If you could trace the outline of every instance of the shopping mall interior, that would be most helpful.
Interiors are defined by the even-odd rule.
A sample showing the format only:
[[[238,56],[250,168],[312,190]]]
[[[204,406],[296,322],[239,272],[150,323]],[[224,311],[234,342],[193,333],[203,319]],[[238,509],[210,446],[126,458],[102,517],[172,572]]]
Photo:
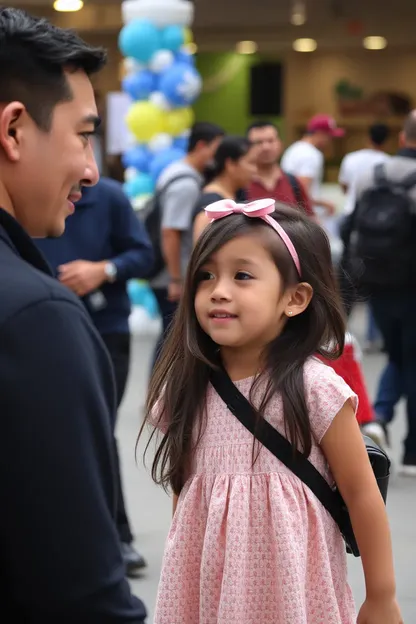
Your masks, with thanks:
[[[242,133],[251,119],[260,116],[271,117],[278,122],[286,142],[290,142],[301,134],[307,119],[318,112],[332,114],[347,131],[345,138],[335,144],[333,153],[327,155],[326,177],[328,181],[335,181],[340,160],[345,153],[362,146],[369,122],[382,119],[392,127],[389,151],[395,150],[403,116],[416,100],[416,84],[413,79],[416,68],[416,33],[414,27],[416,16],[416,3],[412,0],[398,0],[394,3],[371,0],[362,3],[358,0],[230,0],[195,0],[195,17],[193,28],[198,68],[204,80],[203,93],[195,105],[196,118],[221,123],[228,132]],[[86,0],[79,11],[56,11],[51,0],[12,0],[11,4],[23,6],[33,13],[47,17],[60,26],[75,28],[85,38],[93,43],[105,46],[109,52],[109,63],[96,79],[95,86],[104,110],[107,93],[121,90],[122,59],[117,42],[122,23],[121,3],[115,0]],[[83,4],[78,0],[66,0],[66,7],[78,8]],[[65,8],[65,0],[58,1],[55,8]]]

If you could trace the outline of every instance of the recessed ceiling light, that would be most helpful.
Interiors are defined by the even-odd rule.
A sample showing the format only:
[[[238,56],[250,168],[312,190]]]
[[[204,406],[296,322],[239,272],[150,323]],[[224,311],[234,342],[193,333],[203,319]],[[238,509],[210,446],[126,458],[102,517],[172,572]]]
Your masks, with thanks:
[[[364,38],[363,43],[364,47],[369,50],[379,50],[384,49],[387,45],[387,39],[381,36],[367,36],[369,37]]]
[[[56,11],[61,12],[76,12],[82,9],[84,5],[83,0],[55,0],[53,7]]]
[[[258,46],[256,42],[252,41],[242,41],[237,44],[236,49],[239,54],[243,54],[247,55],[256,53],[258,48]]]
[[[298,52],[312,52],[316,50],[317,48],[317,44],[316,40],[309,38],[299,38],[301,39],[296,39],[293,43],[293,49]]]
[[[293,0],[291,10],[290,21],[292,25],[299,26],[305,24],[306,20],[306,11],[305,0]]]

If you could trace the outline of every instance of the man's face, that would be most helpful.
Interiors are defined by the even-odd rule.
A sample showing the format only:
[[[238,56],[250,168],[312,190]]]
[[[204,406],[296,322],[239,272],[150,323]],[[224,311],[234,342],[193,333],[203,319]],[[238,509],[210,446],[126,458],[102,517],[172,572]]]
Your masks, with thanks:
[[[256,152],[257,165],[260,167],[269,166],[277,162],[281,155],[283,146],[276,129],[272,126],[267,126],[262,128],[255,128],[251,129],[248,135],[249,141],[255,146]]]
[[[323,152],[327,151],[329,149],[333,142],[333,138],[331,134],[327,132],[317,132],[316,134],[315,145],[317,148]]]
[[[90,140],[97,121],[97,111],[92,86],[88,77],[83,71],[65,74],[74,97],[69,101],[60,103],[53,110],[50,130],[46,132],[38,128],[24,108],[14,122],[12,114],[9,128],[13,128],[14,138],[7,141],[1,136],[3,151],[0,166],[3,167],[4,175],[0,172],[0,179],[9,195],[14,215],[25,230],[33,237],[59,236],[65,231],[65,220],[74,210],[73,202],[80,200],[82,185],[95,185],[99,176]],[[14,104],[10,104],[0,114],[0,120]]]
[[[200,143],[201,156],[203,160],[203,167],[205,168],[209,166],[213,161],[217,150],[222,140],[221,135],[210,142],[206,143],[205,141]]]

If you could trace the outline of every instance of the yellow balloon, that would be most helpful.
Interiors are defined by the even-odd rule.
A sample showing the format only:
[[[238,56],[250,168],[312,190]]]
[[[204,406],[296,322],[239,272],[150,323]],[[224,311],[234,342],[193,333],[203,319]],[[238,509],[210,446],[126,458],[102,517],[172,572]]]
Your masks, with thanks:
[[[126,122],[129,129],[135,137],[141,143],[148,143],[155,135],[166,132],[166,113],[152,103],[143,101],[134,103],[129,110],[126,118]]]
[[[184,131],[188,129],[193,125],[194,121],[194,113],[192,108],[188,107],[184,108],[175,109],[167,113],[166,118],[166,131],[171,135],[175,137],[181,135]]]
[[[186,27],[184,30],[184,44],[187,45],[194,42],[192,30],[190,28]]]

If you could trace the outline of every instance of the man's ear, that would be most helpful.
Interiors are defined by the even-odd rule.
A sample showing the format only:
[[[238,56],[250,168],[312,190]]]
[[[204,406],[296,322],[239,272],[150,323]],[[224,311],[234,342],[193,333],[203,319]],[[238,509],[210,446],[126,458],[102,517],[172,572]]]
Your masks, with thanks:
[[[4,107],[0,109],[0,145],[4,152],[6,158],[12,162],[17,162],[20,158],[20,153],[22,133],[23,126],[25,122],[25,106],[21,103],[16,101],[8,104]]]

